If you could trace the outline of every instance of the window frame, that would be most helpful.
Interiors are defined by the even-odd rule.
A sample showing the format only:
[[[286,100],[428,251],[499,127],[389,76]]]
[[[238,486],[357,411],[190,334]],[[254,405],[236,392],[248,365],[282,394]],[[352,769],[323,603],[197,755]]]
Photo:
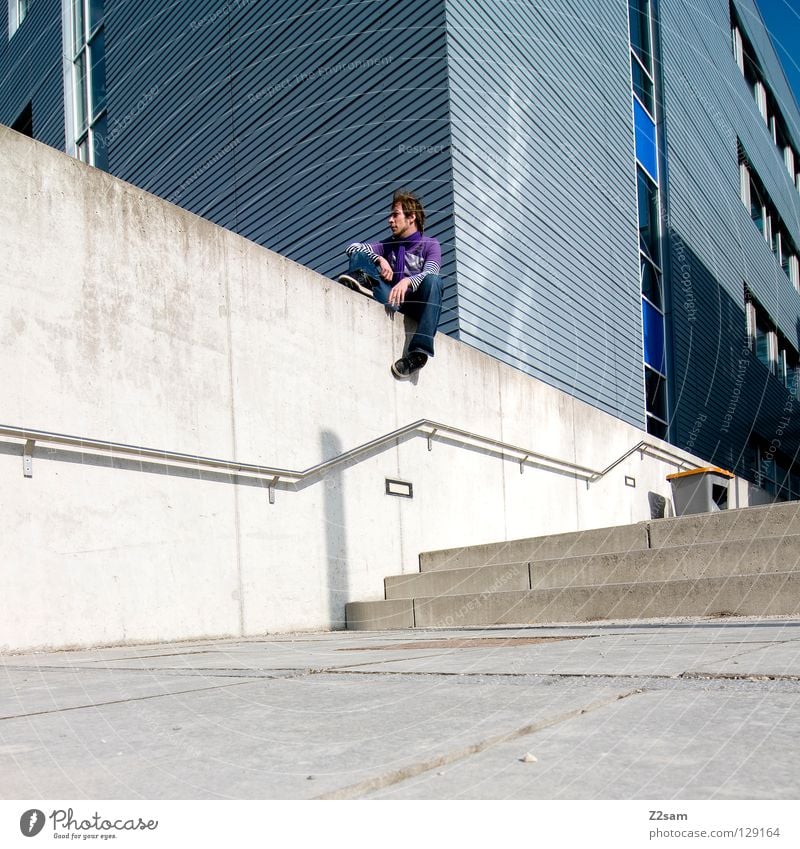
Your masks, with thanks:
[[[85,163],[107,170],[104,147],[102,157],[99,150],[104,144],[104,131],[107,121],[107,103],[105,91],[105,15],[102,3],[98,4],[101,11],[98,19],[92,22],[92,10],[96,7],[92,0],[64,0],[63,13],[65,37],[68,47],[65,58],[71,83],[69,87],[70,103],[68,122],[70,144],[72,155]],[[99,80],[103,85],[102,96],[94,89]]]
[[[14,35],[30,12],[30,8],[33,0],[8,0],[8,35],[9,39]]]

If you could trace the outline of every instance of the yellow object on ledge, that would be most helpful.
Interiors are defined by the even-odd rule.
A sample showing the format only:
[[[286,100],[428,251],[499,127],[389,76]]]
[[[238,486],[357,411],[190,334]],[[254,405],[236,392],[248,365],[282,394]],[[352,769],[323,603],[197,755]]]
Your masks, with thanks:
[[[721,475],[729,478],[733,478],[736,476],[729,471],[716,467],[701,467],[694,469],[687,470],[680,472],[671,474],[666,476],[666,480],[671,481],[671,480],[698,474],[705,473],[712,473]]]

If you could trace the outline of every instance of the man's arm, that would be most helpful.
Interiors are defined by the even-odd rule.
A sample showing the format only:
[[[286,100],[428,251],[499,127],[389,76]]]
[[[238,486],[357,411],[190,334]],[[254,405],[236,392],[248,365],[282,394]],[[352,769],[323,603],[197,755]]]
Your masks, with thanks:
[[[383,243],[352,243],[346,249],[346,254],[349,256],[356,252],[361,252],[366,254],[376,265],[379,270],[381,278],[387,281],[391,281],[393,274],[391,267],[385,257]]]
[[[383,256],[383,247],[381,243],[353,243],[348,245],[345,251],[347,256],[349,256],[356,252],[361,252],[367,254],[376,264]]]

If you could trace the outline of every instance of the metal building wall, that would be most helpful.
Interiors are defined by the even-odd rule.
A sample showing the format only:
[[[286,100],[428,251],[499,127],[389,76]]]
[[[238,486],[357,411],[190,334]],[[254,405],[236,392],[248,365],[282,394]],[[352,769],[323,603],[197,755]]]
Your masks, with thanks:
[[[498,2],[488,5],[472,0],[447,0],[456,232],[458,259],[460,339],[640,428],[644,426],[643,353],[627,4],[622,2],[535,3]]]
[[[661,3],[662,67],[668,174],[666,248],[671,267],[672,374],[674,442],[722,466],[747,473],[753,462],[747,442],[758,436],[767,446],[777,438],[781,452],[791,457],[798,451],[798,405],[781,383],[747,348],[744,290],[746,284],[789,341],[797,350],[800,298],[741,202],[737,142],[741,143],[796,242],[800,242],[797,224],[800,199],[732,53],[728,0],[671,0]],[[753,0],[735,0],[742,22],[755,48],[761,66],[787,120],[796,130],[798,114]]]
[[[168,9],[152,0],[136,4],[106,2],[111,172],[331,277],[343,270],[346,260],[342,251],[348,242],[389,236],[386,220],[392,189],[403,185],[420,193],[428,211],[428,232],[442,241],[445,253],[443,270],[448,280],[444,330],[455,330],[455,290],[449,161],[427,151],[446,149],[449,141],[444,9],[440,0],[417,3],[412,16],[402,3],[246,2],[184,2]]]
[[[109,171],[114,175],[233,230],[236,217],[229,212],[228,198],[235,197],[232,110],[229,76],[229,48],[226,4],[217,0],[191,0],[167,5],[151,0],[130,3],[123,0],[106,0],[105,9]]]
[[[37,0],[29,4],[29,13],[9,40],[8,33],[8,2],[0,3],[0,123],[12,125],[30,101],[32,105],[34,138],[63,151],[65,144],[64,94],[63,82],[61,0]]]

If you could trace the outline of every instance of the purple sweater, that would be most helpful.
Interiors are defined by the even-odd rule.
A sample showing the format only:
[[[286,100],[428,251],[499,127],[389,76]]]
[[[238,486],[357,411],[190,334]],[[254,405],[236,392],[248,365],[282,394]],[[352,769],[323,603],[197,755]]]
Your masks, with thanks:
[[[438,241],[417,231],[404,239],[394,237],[380,242],[372,243],[354,243],[345,248],[348,256],[357,251],[365,253],[375,262],[381,256],[388,261],[394,273],[393,280],[395,284],[404,277],[410,278],[410,290],[415,292],[426,275],[440,275],[441,249]],[[397,268],[398,253],[402,247],[404,255],[403,268]]]

